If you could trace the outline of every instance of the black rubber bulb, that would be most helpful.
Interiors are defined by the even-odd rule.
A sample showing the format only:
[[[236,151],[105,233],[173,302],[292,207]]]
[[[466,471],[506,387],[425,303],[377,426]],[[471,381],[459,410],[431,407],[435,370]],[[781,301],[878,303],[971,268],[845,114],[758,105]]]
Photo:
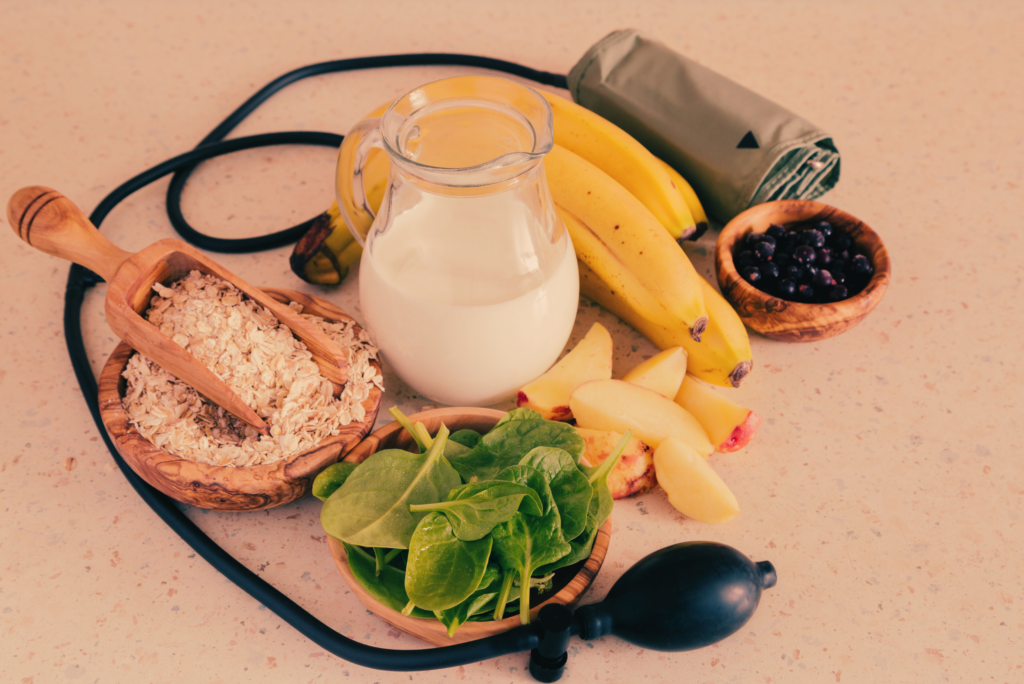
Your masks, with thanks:
[[[776,584],[776,573],[770,562],[755,563],[732,547],[712,542],[687,542],[664,548],[641,559],[617,581],[602,602],[581,607],[576,612],[580,637],[588,640],[611,634],[644,648],[665,651],[679,651],[699,648],[716,642],[734,633],[749,620],[757,606],[763,590]]]

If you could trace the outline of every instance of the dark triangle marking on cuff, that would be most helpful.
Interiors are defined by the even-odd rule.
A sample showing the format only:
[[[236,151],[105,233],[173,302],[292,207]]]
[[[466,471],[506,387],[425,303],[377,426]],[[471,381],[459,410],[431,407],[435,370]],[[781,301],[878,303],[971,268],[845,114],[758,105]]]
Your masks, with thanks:
[[[738,144],[736,149],[761,149],[752,131],[748,131]]]

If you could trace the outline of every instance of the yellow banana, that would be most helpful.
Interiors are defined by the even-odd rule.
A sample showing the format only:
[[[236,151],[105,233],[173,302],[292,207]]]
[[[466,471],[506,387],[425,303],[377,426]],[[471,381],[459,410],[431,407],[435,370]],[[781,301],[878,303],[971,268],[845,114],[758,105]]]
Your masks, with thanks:
[[[556,210],[568,229],[578,260],[584,262],[608,284],[614,295],[623,299],[626,305],[635,310],[645,318],[666,326],[678,323],[636,277],[596,235],[575,216],[562,207],[556,204]]]
[[[604,244],[671,315],[685,323],[694,339],[699,341],[708,320],[698,276],[688,258],[647,208],[619,183],[589,162],[556,144],[544,161],[550,193],[555,202],[581,222]]]
[[[591,269],[587,263],[578,260],[581,293],[627,322],[662,350],[681,345],[687,350],[687,372],[704,381],[726,387],[737,387],[752,368],[752,357],[747,332],[737,314],[728,303],[706,280],[700,277],[701,287],[709,312],[709,322],[701,343],[695,342],[683,326],[668,328],[658,325],[642,315]]]
[[[705,211],[695,191],[682,175],[666,162],[659,159],[659,163],[665,168],[675,187],[681,194],[695,222],[695,232],[688,237],[682,239],[696,240],[708,230],[708,219]]]
[[[552,106],[555,143],[580,156],[616,180],[646,206],[672,237],[678,240],[690,238],[697,230],[694,217],[680,192],[674,186],[672,180],[661,162],[639,142],[619,127],[595,113],[567,99],[545,92],[540,92]]]
[[[340,283],[347,274],[349,267],[361,259],[362,249],[341,217],[337,200],[328,210],[316,218],[313,223],[294,248],[290,260],[292,270],[301,278],[310,283],[327,285]],[[370,154],[365,168],[364,179],[368,204],[375,215],[379,209],[386,189],[389,165],[386,154],[374,148]]]

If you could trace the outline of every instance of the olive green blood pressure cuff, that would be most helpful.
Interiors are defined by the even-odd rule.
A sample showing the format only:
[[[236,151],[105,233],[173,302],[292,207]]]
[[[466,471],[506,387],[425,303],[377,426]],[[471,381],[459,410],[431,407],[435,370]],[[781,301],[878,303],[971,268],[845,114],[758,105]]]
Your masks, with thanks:
[[[569,90],[575,101],[629,132],[656,155],[673,166],[690,182],[709,215],[724,223],[751,205],[778,199],[815,199],[831,189],[839,179],[840,156],[828,134],[795,114],[631,29],[613,32],[591,48],[568,75]]]

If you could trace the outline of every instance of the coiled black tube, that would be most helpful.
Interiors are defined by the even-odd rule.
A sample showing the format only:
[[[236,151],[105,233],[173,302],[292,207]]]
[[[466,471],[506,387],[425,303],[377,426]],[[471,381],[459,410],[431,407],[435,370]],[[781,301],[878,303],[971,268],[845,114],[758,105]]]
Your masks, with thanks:
[[[83,395],[97,427],[114,460],[133,488],[164,522],[211,565],[309,639],[335,655],[359,665],[382,670],[401,671],[427,670],[450,667],[535,648],[539,642],[539,626],[521,627],[496,636],[461,645],[421,650],[396,650],[371,647],[341,636],[229,555],[185,515],[171,499],[143,481],[121,458],[103,426],[99,410],[98,389],[85,349],[81,328],[81,307],[87,290],[103,279],[82,266],[71,265],[65,294],[64,333],[70,359]],[[556,87],[566,87],[565,76],[535,70],[502,60],[458,54],[410,54],[349,59],[321,63],[290,71],[266,85],[217,126],[195,149],[154,166],[120,185],[100,202],[89,218],[97,228],[117,204],[138,190],[168,174],[174,173],[167,196],[167,211],[176,230],[187,241],[203,249],[220,252],[241,253],[271,249],[292,243],[307,230],[309,221],[269,235],[232,240],[211,237],[198,232],[185,221],[180,208],[181,194],[189,175],[202,161],[235,151],[272,145],[301,144],[340,146],[342,135],[313,132],[281,132],[223,140],[238,124],[268,98],[290,84],[314,75],[373,68],[422,65],[447,65],[479,67],[508,73]]]

